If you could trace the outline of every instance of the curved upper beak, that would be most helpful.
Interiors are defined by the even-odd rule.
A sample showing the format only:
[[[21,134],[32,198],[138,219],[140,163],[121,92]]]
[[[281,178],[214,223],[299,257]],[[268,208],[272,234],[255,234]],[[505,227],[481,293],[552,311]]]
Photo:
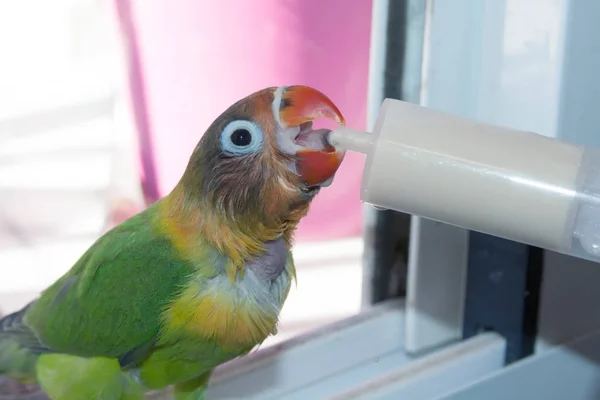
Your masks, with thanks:
[[[279,124],[284,131],[285,139],[292,142],[290,147],[297,157],[295,169],[303,182],[307,187],[318,186],[324,186],[330,183],[342,162],[345,154],[345,150],[337,149],[329,143],[328,138],[330,131],[326,129],[312,130],[312,121],[321,118],[327,118],[333,120],[341,126],[345,126],[345,120],[338,108],[330,99],[318,90],[305,86],[287,86],[279,89],[280,93],[280,99],[275,96],[279,104],[278,109]]]

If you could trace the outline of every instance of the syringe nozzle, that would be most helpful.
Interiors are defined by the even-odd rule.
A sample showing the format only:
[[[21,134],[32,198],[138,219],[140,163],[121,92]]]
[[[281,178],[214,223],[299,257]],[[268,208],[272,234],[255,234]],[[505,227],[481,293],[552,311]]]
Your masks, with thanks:
[[[370,133],[358,130],[351,129],[344,127],[340,127],[329,133],[327,140],[333,147],[346,150],[349,150],[364,154],[369,154],[373,145],[373,135]]]

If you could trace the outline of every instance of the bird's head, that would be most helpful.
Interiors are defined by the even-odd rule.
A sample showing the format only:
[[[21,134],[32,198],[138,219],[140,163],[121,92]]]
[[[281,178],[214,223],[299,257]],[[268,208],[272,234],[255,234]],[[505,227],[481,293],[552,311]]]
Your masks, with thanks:
[[[223,112],[209,127],[199,142],[191,157],[183,177],[179,185],[187,207],[202,206],[204,216],[208,214],[217,218],[234,231],[257,236],[262,240],[269,240],[281,235],[290,236],[300,219],[307,213],[310,202],[321,188],[330,184],[344,157],[344,151],[333,147],[328,141],[329,129],[313,129],[313,121],[322,118],[330,119],[341,125],[345,124],[344,116],[329,98],[317,90],[306,86],[284,86],[263,89],[238,101]]]

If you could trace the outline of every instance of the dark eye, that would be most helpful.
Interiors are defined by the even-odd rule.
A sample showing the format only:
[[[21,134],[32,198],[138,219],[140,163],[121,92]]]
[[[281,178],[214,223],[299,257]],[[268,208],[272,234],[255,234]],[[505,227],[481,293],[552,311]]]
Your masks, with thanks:
[[[242,147],[249,146],[252,140],[252,136],[250,132],[246,129],[236,129],[231,135],[231,141],[234,145]]]
[[[243,155],[257,152],[262,148],[263,138],[263,134],[259,126],[252,121],[246,120],[235,120],[230,122],[226,125],[221,133],[221,147],[224,152],[231,155]]]

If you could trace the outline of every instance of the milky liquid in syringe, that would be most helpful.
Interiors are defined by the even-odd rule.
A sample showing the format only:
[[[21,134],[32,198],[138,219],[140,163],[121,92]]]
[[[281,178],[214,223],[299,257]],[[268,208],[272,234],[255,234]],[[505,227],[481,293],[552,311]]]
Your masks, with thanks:
[[[565,247],[565,229],[572,217],[571,208],[576,194],[578,173],[584,148],[532,133],[502,128],[452,116],[404,102],[386,99],[371,138],[344,139],[344,129],[334,132],[331,137],[342,145],[346,139],[349,149],[354,147],[367,155],[363,179],[361,200],[380,207],[408,213],[517,241],[551,249]]]

